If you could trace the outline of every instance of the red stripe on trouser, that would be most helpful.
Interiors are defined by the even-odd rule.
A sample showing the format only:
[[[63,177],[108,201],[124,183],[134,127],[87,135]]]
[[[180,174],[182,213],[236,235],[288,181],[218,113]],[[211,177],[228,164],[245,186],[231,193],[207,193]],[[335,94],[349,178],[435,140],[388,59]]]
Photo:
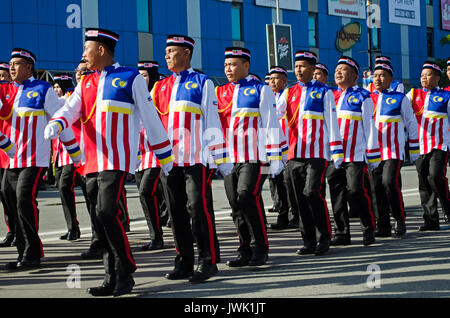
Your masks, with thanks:
[[[448,156],[449,154],[447,150],[446,154],[446,158],[444,162],[443,169],[443,173],[442,175],[444,180],[446,192],[446,196],[447,200],[450,200],[449,195],[448,179],[446,177],[447,168]]]
[[[398,196],[398,200],[400,207],[401,216],[404,221],[406,218],[403,201],[402,192],[399,183],[400,172],[401,166],[401,162],[402,161],[398,160],[398,165],[396,173],[396,186],[395,186]]]
[[[253,194],[255,196],[256,200],[256,204],[260,220],[263,233],[265,242],[267,247],[267,253],[269,250],[269,244],[264,220],[263,213],[260,202],[260,192],[258,195],[259,189],[259,187],[261,180],[263,165],[261,165],[256,184]]]
[[[158,232],[159,235],[160,233],[160,227],[159,210],[159,206],[157,197],[156,193],[158,182],[160,177],[159,173],[156,179],[155,179],[152,191],[152,195],[154,200],[155,211],[156,215],[156,225]]]
[[[207,222],[208,228],[209,243],[210,247],[211,256],[212,260],[211,259],[212,264],[216,264],[215,246],[214,237],[213,227],[211,217],[208,212],[207,204],[206,191],[205,167],[202,164],[202,197],[203,207]]]
[[[121,190],[118,193],[116,201],[116,206],[117,204],[118,211],[116,215],[116,219],[118,223],[121,230],[124,241],[126,255],[129,260],[133,265],[136,270],[137,267],[131,255],[130,245],[122,223],[119,218],[121,213],[121,211],[118,205],[119,203],[120,196],[122,192]],[[125,178],[128,174],[124,173],[120,181],[119,189],[121,189],[122,189]]]
[[[39,226],[38,211],[36,203],[37,198],[36,193],[42,170],[45,169],[41,167],[40,169],[39,167],[38,173],[35,180],[34,179],[32,190],[32,202],[35,224],[36,234],[37,234],[39,230]],[[41,255],[41,257],[44,257],[44,254],[42,242],[41,242],[39,238],[40,245]]]
[[[367,194],[367,189],[365,183],[365,178],[366,174],[368,176],[367,166],[364,166],[362,176],[362,185],[364,193],[364,195],[366,198],[368,204],[368,208],[371,220],[372,225],[374,230],[376,229],[376,225],[373,211],[372,210],[372,206],[370,197],[368,193]]]
[[[329,162],[325,161],[325,165],[320,181],[321,187],[320,185],[319,191],[319,195],[323,202],[324,206],[325,215],[327,223],[327,228],[330,235],[330,240],[332,236],[331,222],[330,224],[329,213],[328,208],[326,200],[322,195],[322,186],[324,183],[324,179],[326,174],[328,163]]]

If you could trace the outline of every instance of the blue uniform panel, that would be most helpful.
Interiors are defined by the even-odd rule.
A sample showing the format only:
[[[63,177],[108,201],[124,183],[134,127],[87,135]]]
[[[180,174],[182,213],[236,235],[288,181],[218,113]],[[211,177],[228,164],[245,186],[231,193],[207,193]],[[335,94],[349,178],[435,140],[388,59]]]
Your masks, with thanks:
[[[45,99],[46,95],[49,88],[51,88],[49,83],[38,80],[31,81],[33,82],[25,81],[23,84],[23,89],[19,101],[18,106],[19,108],[24,107],[32,108],[38,110],[44,109]]]
[[[202,95],[203,90],[203,86],[206,80],[207,80],[207,76],[202,74],[198,73],[187,74],[187,72],[181,75],[180,85],[184,88],[177,90],[176,101],[190,101],[200,105],[202,101],[203,93]]]
[[[324,110],[323,103],[324,97],[327,91],[328,91],[328,87],[319,82],[315,81],[312,85],[308,85],[307,90],[307,94],[305,98],[305,104],[304,111],[323,112]]]
[[[134,68],[120,67],[116,69],[112,68],[107,70],[108,73],[105,79],[105,84],[103,94],[103,100],[113,100],[133,104],[134,102],[132,94],[132,87],[135,77],[140,73]]]
[[[396,92],[383,92],[383,99],[382,103],[383,107],[380,110],[380,115],[393,116],[397,116],[401,115],[401,106],[403,99],[405,96],[404,94]]]
[[[432,92],[430,97],[428,106],[428,110],[431,111],[442,113],[447,113],[447,106],[449,101],[450,95],[447,91],[441,90],[435,90],[437,91]]]
[[[245,79],[240,85],[237,99],[238,101],[237,108],[250,108],[259,109],[261,91],[264,84],[258,81],[254,80],[246,81]]]

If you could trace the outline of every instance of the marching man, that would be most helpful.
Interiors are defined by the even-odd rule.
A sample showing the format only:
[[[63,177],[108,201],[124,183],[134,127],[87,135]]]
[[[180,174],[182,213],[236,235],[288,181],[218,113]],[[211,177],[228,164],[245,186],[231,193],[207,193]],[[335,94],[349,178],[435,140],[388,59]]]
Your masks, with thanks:
[[[372,178],[374,189],[374,196],[376,203],[374,207],[377,219],[377,229],[376,236],[383,237],[391,237],[390,211],[395,220],[395,234],[400,237],[406,233],[405,218],[406,218],[401,188],[402,184],[400,170],[405,157],[405,146],[406,140],[405,127],[409,135],[409,147],[410,157],[413,163],[418,158],[419,154],[418,126],[408,98],[402,92],[397,92],[391,88],[394,70],[390,64],[377,64],[374,69],[373,80],[375,91],[371,96],[375,106],[375,121],[379,137],[378,142],[380,147],[381,163],[372,173]]]
[[[44,139],[44,129],[49,119],[57,110],[60,106],[57,95],[49,83],[35,79],[33,75],[36,58],[32,52],[19,48],[14,48],[11,54],[10,71],[13,83],[5,84],[4,90],[0,97],[0,116],[3,120],[3,131],[17,147],[17,152],[10,160],[9,166],[6,170],[2,190],[8,201],[8,207],[13,214],[16,222],[16,246],[19,254],[17,260],[6,264],[6,269],[11,270],[33,268],[39,267],[41,259],[44,255],[43,246],[38,234],[39,224],[39,210],[37,206],[37,198],[39,187],[39,183],[49,164],[51,143]],[[70,128],[61,135],[61,140],[67,148],[74,162],[79,162],[81,158],[81,151]]]
[[[86,176],[86,186],[92,212],[96,214],[96,228],[100,244],[103,249],[103,261],[105,269],[105,279],[101,286],[87,289],[92,296],[121,295],[130,292],[134,285],[132,274],[137,268],[132,254],[127,236],[120,218],[119,200],[127,174],[135,172],[138,148],[139,120],[141,120],[150,137],[149,141],[162,165],[163,173],[168,173],[172,167],[172,154],[170,142],[152,104],[145,80],[135,68],[123,67],[114,62],[114,51],[120,35],[110,31],[101,29],[86,29],[83,57],[88,68],[98,71],[84,76],[69,100],[53,117],[44,132],[47,139],[53,139],[77,120],[81,119],[83,126],[83,133],[85,161],[84,172]]]
[[[433,62],[429,61],[424,63],[421,75],[421,79],[422,89],[412,89],[407,95],[411,101],[412,107],[417,119],[420,151],[420,157],[415,161],[419,179],[419,190],[422,206],[424,210],[424,224],[418,229],[421,231],[435,231],[440,229],[437,202],[438,197],[441,204],[445,221],[449,223],[450,215],[450,203],[448,183],[446,175],[449,149],[450,143],[449,121],[450,111],[450,94],[446,91],[438,87],[442,72],[441,68]]]
[[[251,54],[248,49],[237,47],[230,47],[225,50],[224,70],[229,83],[217,88],[216,93],[219,105],[219,113],[230,156],[229,161],[234,164],[232,173],[224,177],[225,191],[232,210],[232,216],[238,233],[240,245],[238,251],[240,255],[226,264],[231,267],[258,266],[265,264],[268,260],[269,246],[261,191],[266,176],[263,167],[270,162],[270,171],[273,178],[281,173],[284,165],[282,161],[282,147],[284,146],[285,138],[277,118],[275,96],[270,87],[255,79],[249,74]]]

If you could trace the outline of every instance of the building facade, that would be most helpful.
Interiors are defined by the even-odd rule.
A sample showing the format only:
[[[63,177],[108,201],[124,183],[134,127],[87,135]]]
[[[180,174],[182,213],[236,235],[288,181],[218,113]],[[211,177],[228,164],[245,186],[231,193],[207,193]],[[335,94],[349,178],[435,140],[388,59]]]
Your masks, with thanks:
[[[263,77],[269,68],[266,24],[277,23],[291,25],[292,51],[307,49],[315,51],[319,56],[320,61],[333,70],[340,55],[349,55],[358,61],[362,70],[367,70],[370,64],[368,51],[370,30],[372,40],[373,58],[380,53],[392,57],[396,78],[412,85],[418,85],[421,66],[426,59],[447,59],[450,55],[450,44],[440,44],[442,38],[449,34],[444,19],[444,6],[449,5],[449,0],[411,0],[406,2],[416,4],[416,10],[405,11],[413,17],[412,24],[393,23],[389,13],[394,11],[397,18],[405,14],[393,6],[398,0],[372,0],[373,14],[366,15],[365,9],[367,0],[344,1],[338,0],[280,0],[280,10],[275,9],[275,0],[52,0],[4,0],[0,12],[0,33],[2,41],[0,52],[0,60],[8,60],[12,47],[28,48],[37,54],[38,62],[35,68],[50,71],[72,71],[80,60],[83,49],[83,28],[98,27],[113,30],[121,35],[116,50],[116,58],[122,65],[135,66],[138,60],[148,59],[159,61],[162,74],[169,74],[164,61],[165,38],[169,34],[186,34],[195,39],[196,43],[192,65],[213,77],[223,77],[223,49],[228,46],[244,46],[252,51],[251,72]],[[360,27],[359,39],[352,48],[342,52],[338,50],[337,38],[340,31],[351,23]],[[350,2],[363,8],[357,15],[339,5]],[[368,29],[368,20],[375,21],[380,28]],[[291,72],[288,79],[295,80],[295,75]]]

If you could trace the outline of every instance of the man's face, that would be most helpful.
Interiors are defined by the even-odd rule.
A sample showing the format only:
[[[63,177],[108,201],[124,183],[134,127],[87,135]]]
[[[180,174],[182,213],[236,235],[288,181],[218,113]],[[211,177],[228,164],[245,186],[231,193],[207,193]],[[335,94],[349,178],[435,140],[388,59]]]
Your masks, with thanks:
[[[248,75],[250,64],[249,62],[241,58],[226,58],[224,64],[224,71],[227,78],[230,82],[236,82],[244,78]]]
[[[173,72],[178,73],[185,70],[189,67],[190,63],[190,55],[191,51],[188,48],[180,46],[168,46],[165,50],[165,58],[167,65],[168,69]]]
[[[79,80],[80,82],[82,76],[85,72],[89,71],[89,70],[86,65],[86,63],[80,63],[76,69],[76,75],[75,73],[76,78],[76,82],[79,83]]]
[[[382,91],[390,88],[391,83],[393,79],[390,73],[384,70],[375,70],[375,71],[373,75],[373,84],[376,90],[378,91]]]
[[[145,80],[146,80],[147,86],[149,85],[149,79],[150,81],[148,73],[146,70],[139,70],[140,73]]]
[[[0,81],[11,81],[11,77],[9,71],[5,70],[0,70]]]
[[[446,71],[448,79],[450,79],[450,66],[447,66],[447,71]]]
[[[61,97],[64,95],[63,91],[59,84],[55,83],[53,86],[53,88],[58,96]]]
[[[28,61],[20,57],[15,57],[10,60],[10,72],[11,78],[12,80],[20,83],[26,80],[33,75],[33,64]]]
[[[340,64],[336,67],[335,74],[335,81],[338,86],[353,86],[356,82],[357,78],[357,74],[355,72],[353,68],[348,65],[344,64]]]
[[[86,41],[84,45],[84,51],[82,55],[82,59],[86,61],[85,65],[89,70],[93,70],[97,69],[99,65],[99,61],[101,60],[102,56],[102,51],[101,51],[99,43],[95,41]]]
[[[431,90],[432,89],[438,86],[440,79],[440,77],[431,69],[423,69],[421,75],[421,84],[423,88]]]
[[[305,83],[310,82],[313,78],[315,69],[315,65],[313,65],[306,61],[296,61],[295,64],[295,73],[297,80],[303,83]]]
[[[323,70],[319,69],[316,68],[314,73],[313,77],[315,80],[320,82],[324,84],[327,84],[328,78],[329,77]]]
[[[287,79],[285,75],[278,73],[272,73],[269,80],[269,85],[274,92],[279,92],[285,88],[287,84]]]

